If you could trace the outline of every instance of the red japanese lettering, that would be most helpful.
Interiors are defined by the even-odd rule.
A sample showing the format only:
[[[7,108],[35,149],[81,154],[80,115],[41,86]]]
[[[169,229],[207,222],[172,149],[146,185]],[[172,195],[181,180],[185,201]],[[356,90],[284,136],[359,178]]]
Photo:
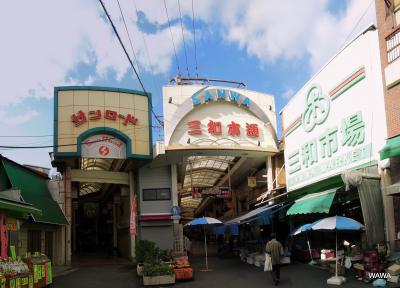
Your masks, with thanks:
[[[125,125],[125,126],[129,123],[134,124],[132,125],[136,125],[138,120],[138,119],[131,115],[132,114],[127,114],[126,118],[124,115],[120,114],[119,113],[119,117],[123,119],[124,119],[123,125]]]
[[[97,120],[101,119],[101,115],[102,115],[100,110],[92,110],[94,111],[89,111],[89,120]]]
[[[208,124],[208,132],[212,135],[222,135],[222,126],[221,122],[215,122],[211,120],[210,120]]]
[[[80,110],[75,115],[74,113],[71,117],[72,122],[74,123],[75,127],[77,127],[81,125],[87,121],[87,120],[86,116],[84,112]]]
[[[248,137],[254,138],[258,138],[259,136],[259,129],[257,124],[250,124],[246,123],[246,133]]]
[[[193,121],[188,122],[189,131],[188,132],[189,135],[195,135],[202,134],[201,127],[201,122],[197,120],[193,120]]]
[[[231,121],[231,124],[228,124],[228,134],[232,136],[240,136],[240,124],[236,123],[233,121]]]
[[[116,120],[118,115],[119,114],[115,111],[110,110],[106,110],[105,113],[105,114],[104,118],[110,120]]]

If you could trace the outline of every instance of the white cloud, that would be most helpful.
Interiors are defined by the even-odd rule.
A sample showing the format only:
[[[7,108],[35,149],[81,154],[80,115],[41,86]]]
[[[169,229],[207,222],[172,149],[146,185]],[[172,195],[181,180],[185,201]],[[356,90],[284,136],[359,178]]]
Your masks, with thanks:
[[[282,94],[282,98],[285,99],[289,99],[293,96],[295,92],[292,88],[289,88],[285,90]]]
[[[53,98],[53,86],[69,84],[73,85],[94,83],[98,79],[105,78],[110,71],[114,71],[117,80],[121,80],[130,69],[129,64],[116,37],[110,26],[98,1],[85,1],[73,0],[63,1],[41,0],[39,1],[3,1],[0,13],[0,33],[2,40],[0,47],[0,75],[2,90],[0,105],[2,107],[21,101],[24,97]],[[172,61],[173,50],[170,44],[170,32],[165,28],[153,34],[145,35],[152,64],[152,73],[165,73],[169,71]],[[132,1],[120,1],[132,37],[136,40],[134,46],[140,66],[150,72],[149,64],[140,32],[136,24],[136,13],[133,9]],[[131,52],[128,40],[116,1],[107,0],[105,4],[113,19],[129,53]],[[95,72],[83,79],[67,78],[69,72],[74,70],[80,62],[93,66]],[[174,25],[172,29],[175,39],[177,49],[181,49],[182,43],[180,26]]]
[[[229,1],[229,9],[222,9],[220,18],[225,30],[224,36],[226,40],[237,44],[241,49],[245,49],[249,55],[257,57],[262,63],[270,63],[280,59],[293,60],[309,55],[311,67],[314,73],[341,47],[349,34],[353,31],[351,38],[369,23],[375,23],[375,8],[371,1],[357,0],[348,1],[344,13],[334,15],[328,8],[329,0],[308,0],[304,1],[292,0],[285,1],[263,0],[244,1]],[[363,14],[367,7],[370,7],[359,23],[357,22]]]
[[[0,110],[0,125],[7,125],[7,127],[14,126],[15,126],[26,123],[33,119],[35,117],[39,115],[39,114],[36,110],[32,110],[27,112],[23,114],[15,115],[11,115],[7,114],[7,112],[3,110]]]
[[[52,98],[53,86],[69,84],[92,84],[108,76],[110,71],[114,71],[117,80],[121,80],[131,68],[108,22],[104,18],[104,14],[98,1],[77,0],[59,1],[46,0],[30,1],[3,1],[0,13],[0,33],[2,40],[0,47],[0,75],[2,90],[0,108],[18,102],[27,96]],[[261,65],[282,59],[295,60],[309,55],[311,68],[315,71],[333,55],[340,47],[358,19],[370,2],[363,0],[348,0],[346,10],[339,15],[332,14],[328,9],[328,0],[283,1],[265,0],[235,0],[217,1],[194,1],[195,17],[215,27],[227,43],[235,43],[249,55],[257,57]],[[163,0],[154,1],[120,0],[132,39],[133,44],[140,67],[148,72],[165,74],[169,72],[175,59],[166,17]],[[143,12],[150,21],[163,28],[145,36],[152,67],[150,67],[141,33],[136,24],[137,18],[134,3],[137,3],[137,9]],[[183,47],[177,1],[167,0],[168,10],[172,25],[172,32],[178,53]],[[105,3],[130,54],[132,53],[116,0],[108,0]],[[74,70],[80,62],[94,67],[94,72],[82,79],[67,78],[69,72]],[[180,1],[183,17],[192,17],[191,1]],[[373,4],[358,27],[374,20]],[[191,25],[185,28],[185,37],[189,48],[192,42]],[[197,37],[208,34],[198,30]],[[184,63],[181,56],[181,69]]]

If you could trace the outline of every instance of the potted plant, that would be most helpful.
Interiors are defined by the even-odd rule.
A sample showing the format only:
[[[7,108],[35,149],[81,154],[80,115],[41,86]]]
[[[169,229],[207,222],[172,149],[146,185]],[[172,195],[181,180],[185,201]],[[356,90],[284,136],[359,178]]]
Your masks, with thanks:
[[[143,284],[147,286],[148,285],[155,285],[174,284],[175,282],[174,269],[167,263],[162,261],[158,261],[158,262],[149,263],[145,263],[143,267]]]
[[[143,273],[143,266],[145,262],[151,263],[155,261],[157,256],[157,252],[155,243],[147,240],[140,240],[136,242],[135,251],[137,267],[137,275],[142,277]]]

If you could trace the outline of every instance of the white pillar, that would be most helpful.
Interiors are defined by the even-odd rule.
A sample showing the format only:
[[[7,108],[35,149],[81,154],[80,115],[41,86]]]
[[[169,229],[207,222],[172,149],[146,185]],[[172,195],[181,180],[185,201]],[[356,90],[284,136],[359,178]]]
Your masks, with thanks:
[[[267,178],[268,190],[269,192],[272,188],[273,190],[273,180],[274,182],[273,175],[273,169],[272,160],[272,156],[267,156],[267,164],[266,162],[267,170]]]
[[[177,165],[175,164],[171,164],[171,192],[172,206],[178,206],[178,189],[177,176],[178,178],[177,171]],[[177,219],[172,221],[174,221],[174,224],[178,224],[180,222]]]
[[[134,175],[133,171],[129,171],[129,187],[130,195],[129,199],[130,203],[129,207],[131,208],[132,203],[135,195],[134,184],[135,186]],[[131,259],[134,263],[136,257],[135,254],[135,235],[131,235],[129,232],[130,240]],[[137,220],[136,222],[138,226],[137,227],[137,231],[139,231],[139,221]],[[139,198],[138,197],[136,198],[137,204],[137,208],[139,204]],[[137,212],[137,216],[136,218],[140,217]]]

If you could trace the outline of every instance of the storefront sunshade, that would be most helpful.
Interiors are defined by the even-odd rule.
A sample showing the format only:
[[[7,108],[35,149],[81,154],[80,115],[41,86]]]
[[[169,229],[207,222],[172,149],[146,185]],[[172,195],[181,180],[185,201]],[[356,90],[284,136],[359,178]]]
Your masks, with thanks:
[[[249,222],[256,219],[257,217],[261,215],[266,216],[265,214],[267,213],[271,213],[272,215],[272,209],[281,205],[275,205],[273,206],[265,206],[257,208],[243,215],[230,220],[225,223],[226,224],[241,224]]]
[[[381,160],[400,155],[400,135],[389,139],[388,138],[384,147],[380,152],[380,158]]]
[[[317,193],[309,194],[295,201],[295,202],[288,210],[286,215],[308,214],[315,213],[329,213],[329,211],[336,193],[336,191],[339,187],[332,189],[323,192]]]
[[[22,214],[22,215],[26,214],[30,214],[41,215],[41,210],[34,207],[33,205],[26,203],[18,201],[14,201],[1,197],[0,198],[0,209],[3,210],[7,211],[12,214]]]
[[[35,222],[39,222],[51,224],[67,225],[68,222],[59,206],[52,198],[48,189],[46,180],[38,175],[11,162],[3,160],[2,162],[12,186],[20,189],[22,197],[25,202],[30,203],[42,211],[42,215],[32,214],[33,219]]]

